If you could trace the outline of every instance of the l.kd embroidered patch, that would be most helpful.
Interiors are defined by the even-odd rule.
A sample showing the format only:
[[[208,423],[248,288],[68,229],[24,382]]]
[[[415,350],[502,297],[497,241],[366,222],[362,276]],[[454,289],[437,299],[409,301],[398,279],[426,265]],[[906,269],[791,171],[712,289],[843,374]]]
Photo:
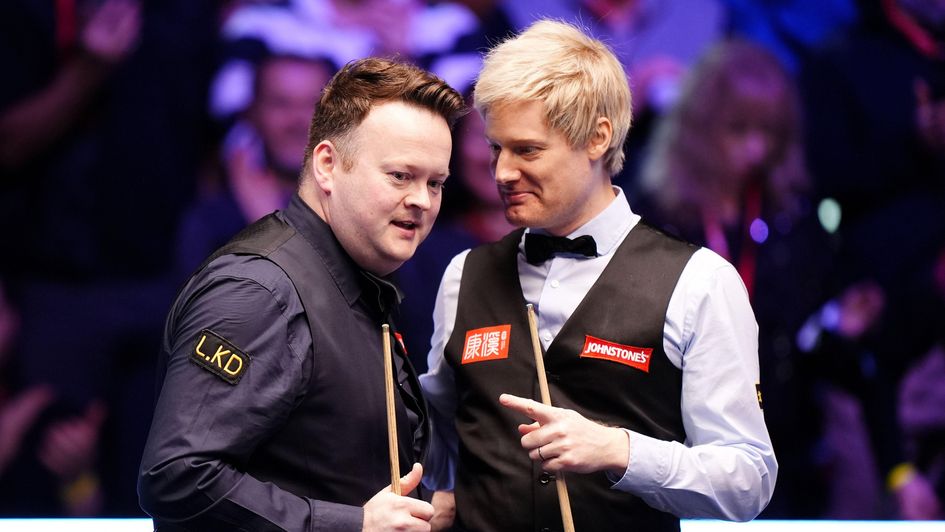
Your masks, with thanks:
[[[580,356],[584,358],[593,358],[615,362],[641,370],[648,373],[653,349],[619,344],[591,336],[587,334],[584,347]]]
[[[191,359],[200,366],[233,385],[237,384],[245,372],[250,362],[250,357],[225,339],[208,329],[204,329],[197,336],[194,349],[191,354]]]
[[[463,364],[508,358],[510,332],[511,324],[506,324],[466,331],[463,354],[461,362]]]

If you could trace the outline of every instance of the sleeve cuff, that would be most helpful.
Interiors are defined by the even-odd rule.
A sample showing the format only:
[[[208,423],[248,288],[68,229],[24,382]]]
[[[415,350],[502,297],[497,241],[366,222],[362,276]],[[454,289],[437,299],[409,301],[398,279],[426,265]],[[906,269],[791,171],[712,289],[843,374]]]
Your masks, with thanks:
[[[321,531],[344,532],[361,532],[363,528],[363,508],[359,507],[324,501],[312,501],[312,511],[313,521],[312,528],[313,532]]]
[[[612,483],[611,489],[636,493],[650,493],[659,489],[663,484],[668,474],[670,459],[672,455],[671,442],[660,440],[637,433],[627,429],[623,429],[629,437],[630,449],[630,459],[622,478],[610,473],[606,474]]]

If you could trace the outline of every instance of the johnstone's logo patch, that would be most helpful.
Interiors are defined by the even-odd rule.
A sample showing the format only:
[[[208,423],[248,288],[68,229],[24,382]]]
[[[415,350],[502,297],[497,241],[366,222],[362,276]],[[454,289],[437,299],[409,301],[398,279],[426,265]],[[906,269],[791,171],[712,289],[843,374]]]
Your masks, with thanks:
[[[493,360],[504,359],[508,357],[510,331],[511,325],[507,324],[466,331],[463,354],[461,362],[463,364]]]
[[[217,334],[205,328],[197,336],[191,358],[196,363],[229,383],[234,385],[238,383],[248,367],[250,360],[249,356]]]
[[[601,339],[586,334],[586,339],[584,347],[580,356],[583,358],[593,358],[610,361],[630,366],[648,373],[653,348],[644,348],[618,344]]]

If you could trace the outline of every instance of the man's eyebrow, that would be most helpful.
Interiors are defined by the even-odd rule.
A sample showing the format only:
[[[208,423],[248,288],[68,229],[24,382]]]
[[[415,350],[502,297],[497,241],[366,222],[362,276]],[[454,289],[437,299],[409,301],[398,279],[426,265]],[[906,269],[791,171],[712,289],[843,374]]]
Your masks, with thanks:
[[[386,167],[395,166],[404,168],[412,174],[422,174],[427,171],[415,164],[393,160],[385,162],[382,166]],[[435,171],[429,172],[435,177],[444,178],[450,176],[448,168],[447,170]]]
[[[548,143],[544,140],[530,137],[525,137],[521,138],[514,138],[507,141],[504,145],[520,145],[524,144],[535,145],[540,145],[544,146]],[[490,144],[501,144],[486,136],[486,141]]]

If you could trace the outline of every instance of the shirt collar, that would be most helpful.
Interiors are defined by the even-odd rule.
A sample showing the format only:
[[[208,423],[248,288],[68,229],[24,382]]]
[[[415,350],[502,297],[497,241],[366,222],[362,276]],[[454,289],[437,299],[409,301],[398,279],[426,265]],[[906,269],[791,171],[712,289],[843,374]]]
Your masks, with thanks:
[[[640,216],[632,212],[628,200],[620,187],[613,186],[616,196],[606,208],[582,226],[566,236],[570,238],[575,238],[580,236],[589,235],[593,237],[597,246],[597,251],[600,256],[607,255],[613,252],[622,241],[625,236],[640,220]],[[542,230],[529,228],[526,232],[546,233]],[[519,249],[523,249],[523,242]]]
[[[321,259],[330,275],[350,306],[358,300],[362,292],[362,279],[361,270],[336,239],[331,227],[295,193],[283,213],[286,220],[312,247]]]

